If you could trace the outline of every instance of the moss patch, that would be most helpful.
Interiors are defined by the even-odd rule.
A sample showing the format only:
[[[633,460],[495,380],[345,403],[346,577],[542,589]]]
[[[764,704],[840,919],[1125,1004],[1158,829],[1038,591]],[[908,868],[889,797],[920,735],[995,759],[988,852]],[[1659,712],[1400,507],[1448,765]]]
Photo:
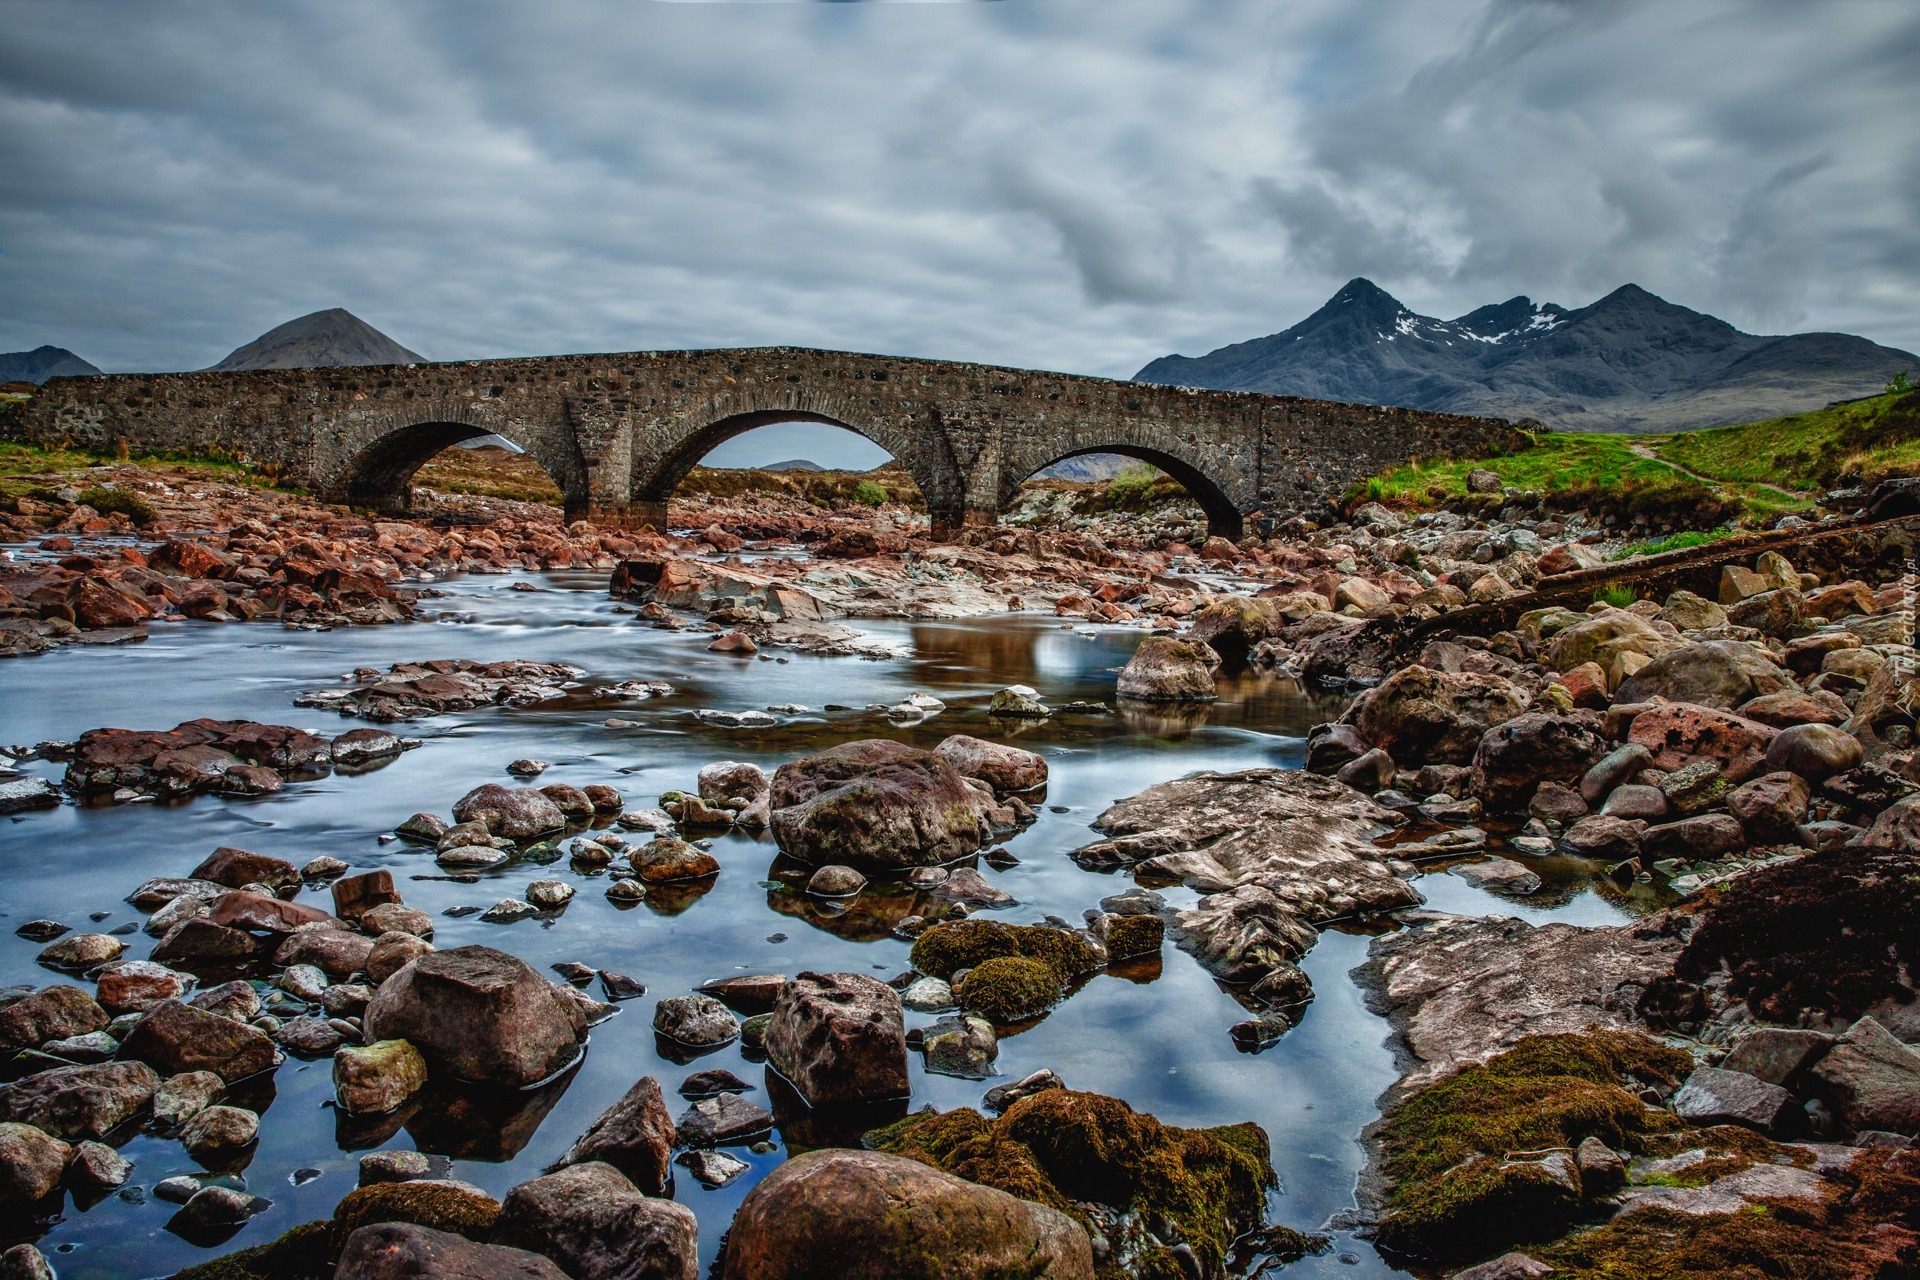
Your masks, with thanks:
[[[1051,969],[1063,987],[1076,977],[1100,968],[1099,956],[1085,939],[1072,931],[1044,926],[1010,926],[991,921],[963,920],[934,925],[917,938],[909,958],[918,971],[947,980],[955,973],[998,957],[1020,956],[1039,961]]]
[[[1276,1185],[1266,1133],[1253,1123],[1198,1130],[1167,1126],[1111,1097],[1054,1089],[1016,1103],[995,1122],[970,1109],[917,1115],[867,1136],[868,1146],[917,1159],[963,1178],[1051,1206],[1096,1229],[1079,1201],[1138,1211],[1147,1221],[1166,1218],[1175,1237],[1149,1253],[1138,1272],[1146,1277],[1183,1275],[1169,1247],[1184,1240],[1199,1255],[1209,1274],[1217,1274],[1234,1240],[1264,1223],[1266,1191]],[[1110,1263],[1099,1271],[1103,1280],[1122,1274]]]
[[[1644,1105],[1630,1088],[1634,1080],[1674,1084],[1693,1068],[1691,1056],[1631,1032],[1593,1032],[1528,1038],[1484,1064],[1462,1069],[1403,1101],[1388,1117],[1380,1135],[1384,1171],[1394,1184],[1376,1239],[1386,1248],[1426,1257],[1461,1260],[1496,1253],[1513,1244],[1556,1236],[1572,1222],[1579,1198],[1540,1174],[1537,1157],[1548,1150],[1570,1148],[1592,1135],[1617,1150],[1638,1151],[1645,1136],[1680,1127],[1677,1118]]]
[[[1696,1020],[1703,1007],[1696,986],[1725,964],[1731,975],[1729,990],[1764,1020],[1796,1023],[1803,1009],[1852,1019],[1882,999],[1909,1001],[1915,997],[1900,971],[1920,972],[1920,858],[1893,851],[1841,850],[1807,857],[1742,877],[1705,901],[1704,918],[1676,963],[1674,976],[1652,985],[1643,999],[1643,1012],[1677,1026]]]
[[[330,1224],[323,1220],[294,1227],[275,1240],[268,1243],[236,1251],[187,1268],[175,1274],[171,1280],[312,1280],[332,1274],[332,1255],[329,1248]]]
[[[969,971],[955,989],[955,994],[962,1007],[999,1024],[1016,1022],[1042,1014],[1059,1000],[1063,989],[1053,970],[1043,962],[1019,956],[999,956],[984,961]]]
[[[335,1208],[332,1224],[331,1254],[336,1257],[352,1233],[364,1225],[391,1222],[409,1223],[459,1235],[482,1242],[501,1208],[498,1202],[487,1196],[444,1183],[424,1181],[377,1184],[359,1188],[345,1196]]]
[[[1785,1199],[1731,1214],[1693,1215],[1652,1208],[1632,1211],[1603,1226],[1532,1253],[1556,1268],[1555,1275],[1582,1280],[1853,1280],[1910,1276],[1920,1271],[1920,1153],[1868,1151],[1835,1176],[1839,1193],[1823,1205]]]
[[[1165,925],[1163,920],[1154,916],[1138,915],[1121,917],[1111,921],[1105,940],[1110,958],[1115,961],[1133,959],[1159,953],[1164,942]]]

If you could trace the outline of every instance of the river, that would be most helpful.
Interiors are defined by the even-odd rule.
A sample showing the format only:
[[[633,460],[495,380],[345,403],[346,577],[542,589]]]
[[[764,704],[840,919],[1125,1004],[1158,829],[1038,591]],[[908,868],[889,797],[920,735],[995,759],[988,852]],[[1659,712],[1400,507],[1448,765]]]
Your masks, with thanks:
[[[453,1154],[451,1174],[500,1195],[550,1162],[642,1073],[659,1078],[677,1115],[676,1085],[692,1071],[722,1066],[758,1083],[762,1072],[733,1045],[683,1066],[660,1055],[650,1025],[653,1001],[730,974],[852,970],[887,978],[905,969],[909,946],[885,928],[912,907],[909,894],[871,893],[848,915],[828,915],[780,877],[772,840],[729,833],[712,844],[723,871],[701,895],[618,908],[566,864],[509,863],[471,884],[443,879],[429,852],[381,837],[416,810],[439,812],[521,756],[553,762],[539,782],[614,783],[633,805],[648,805],[716,759],[750,760],[766,767],[836,742],[882,735],[925,747],[956,731],[1006,738],[983,710],[994,689],[1029,683],[1049,701],[1112,701],[1114,674],[1142,633],[1075,626],[1036,613],[961,622],[861,624],[902,648],[897,660],[708,653],[706,633],[652,630],[606,597],[604,574],[557,573],[452,579],[414,625],[312,632],[190,622],[155,626],[148,642],[0,662],[0,739],[24,744],[103,726],[162,729],[198,715],[295,724],[330,735],[362,723],[290,705],[301,691],[335,686],[351,668],[430,658],[564,660],[590,673],[570,698],[531,709],[487,708],[406,726],[425,743],[381,769],[293,783],[269,798],[44,810],[0,823],[0,985],[57,981],[13,929],[41,916],[105,932],[144,918],[121,899],[148,876],[185,874],[219,844],[302,861],[329,853],[359,869],[390,868],[408,903],[436,915],[438,947],[486,942],[545,968],[569,959],[637,976],[650,992],[595,1028],[583,1065],[514,1115],[437,1124],[425,1113],[394,1134],[337,1126],[327,1063],[289,1059],[274,1079],[244,1186],[274,1203],[220,1249],[264,1242],[294,1224],[324,1217],[355,1182],[357,1159],[369,1143]],[[1115,1095],[1176,1125],[1256,1121],[1270,1134],[1282,1188],[1270,1204],[1274,1222],[1312,1231],[1350,1205],[1363,1154],[1358,1138],[1395,1075],[1383,1021],[1366,1010],[1348,972],[1365,958],[1368,932],[1328,931],[1303,963],[1318,993],[1299,1026],[1263,1054],[1237,1053],[1226,1029],[1248,1014],[1171,942],[1156,975],[1098,976],[1036,1025],[1001,1042],[1001,1080],[1051,1066],[1074,1088]],[[1300,765],[1307,728],[1340,708],[1289,680],[1249,675],[1223,684],[1221,702],[1192,713],[1053,718],[1008,739],[1047,755],[1053,774],[1036,823],[1003,846],[1018,864],[982,870],[1020,904],[993,915],[1020,924],[1051,913],[1073,921],[1129,880],[1083,871],[1065,855],[1094,837],[1087,824],[1114,800],[1193,770]],[[162,1276],[211,1254],[165,1230],[174,1207],[143,1194],[162,1178],[196,1168],[177,1143],[140,1134],[121,1147],[136,1168],[127,1188],[84,1210],[72,1203],[38,1241],[64,1278]],[[1435,907],[1595,924],[1622,919],[1626,909],[1583,882],[1521,907],[1440,872],[1418,882]],[[707,1190],[681,1170],[674,1195],[699,1215],[703,1274],[739,1201],[784,1155],[734,1149],[753,1168],[724,1189]],[[501,926],[442,912],[522,896],[528,881],[557,876],[582,890],[560,914]],[[1333,1252],[1288,1267],[1289,1277],[1399,1275],[1363,1242],[1336,1234]],[[923,1073],[912,1056],[912,1107],[978,1105],[986,1084]],[[945,700],[949,710],[906,728],[861,709],[920,689]],[[696,721],[692,711],[793,705],[774,729],[721,729]],[[596,695],[596,686],[632,679],[666,680],[673,696],[629,703]],[[153,940],[134,932],[129,957],[145,956]]]

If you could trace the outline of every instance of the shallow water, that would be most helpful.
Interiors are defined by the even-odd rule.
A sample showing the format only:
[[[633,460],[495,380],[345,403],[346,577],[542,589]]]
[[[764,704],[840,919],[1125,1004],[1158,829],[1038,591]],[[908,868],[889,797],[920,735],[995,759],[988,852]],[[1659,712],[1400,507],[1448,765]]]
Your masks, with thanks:
[[[332,686],[352,667],[430,658],[523,658],[574,663],[590,673],[573,697],[534,709],[487,708],[407,726],[425,745],[372,772],[293,783],[269,798],[49,810],[0,824],[0,985],[62,980],[33,962],[38,946],[11,931],[39,916],[102,932],[143,918],[121,899],[147,876],[182,875],[222,843],[302,861],[326,852],[360,869],[391,868],[408,903],[436,914],[439,947],[487,942],[540,967],[571,959],[637,976],[650,992],[595,1029],[581,1068],[503,1115],[429,1103],[395,1132],[337,1129],[328,1065],[291,1059],[278,1071],[244,1185],[274,1203],[219,1250],[265,1242],[294,1224],[325,1216],[353,1184],[364,1149],[413,1146],[454,1156],[452,1174],[500,1195],[551,1161],[642,1073],[659,1078],[677,1114],[676,1085],[695,1070],[724,1066],[757,1083],[764,1074],[733,1045],[683,1065],[661,1056],[649,1025],[655,1000],[734,973],[857,970],[885,978],[904,970],[909,946],[886,929],[913,906],[910,894],[870,894],[874,909],[827,916],[777,879],[772,842],[728,834],[712,846],[723,870],[707,892],[616,909],[596,881],[557,864],[510,863],[469,885],[438,878],[430,853],[379,838],[416,810],[439,812],[523,755],[553,762],[540,782],[612,783],[642,806],[720,758],[776,764],[833,742],[884,735],[925,747],[956,731],[1006,738],[983,710],[995,688],[1025,682],[1051,701],[1112,701],[1113,675],[1141,634],[1127,629],[1072,629],[1039,614],[952,623],[863,623],[907,652],[900,660],[711,655],[703,632],[667,633],[639,625],[606,598],[604,575],[567,573],[454,580],[425,610],[445,621],[318,633],[193,623],[157,627],[144,645],[73,649],[0,665],[0,740],[29,743],[101,726],[160,729],[200,715],[294,724],[332,735],[363,723],[290,706],[301,691]],[[1109,1093],[1181,1126],[1256,1121],[1270,1133],[1283,1190],[1271,1202],[1273,1221],[1312,1231],[1350,1204],[1363,1156],[1357,1139],[1394,1074],[1382,1020],[1367,1012],[1347,972],[1365,958],[1367,937],[1329,931],[1304,961],[1318,994],[1295,1031],[1257,1057],[1235,1052],[1226,1030],[1247,1013],[1171,944],[1157,973],[1097,976],[1036,1026],[1001,1041],[1001,1080],[1051,1066],[1074,1088]],[[1306,729],[1339,708],[1290,681],[1250,676],[1224,686],[1221,702],[1197,711],[1060,718],[1026,728],[1011,739],[1048,756],[1053,775],[1038,822],[1004,845],[1019,865],[982,871],[1021,903],[992,916],[1021,924],[1051,913],[1072,920],[1130,882],[1081,870],[1064,855],[1095,837],[1087,825],[1110,802],[1191,770],[1300,765]],[[177,1143],[137,1134],[121,1150],[137,1166],[128,1189],[84,1210],[70,1202],[39,1241],[66,1279],[164,1275],[211,1254],[165,1230],[174,1208],[135,1191],[195,1167]],[[1625,908],[1584,882],[1562,886],[1541,905],[1515,905],[1441,872],[1419,882],[1440,909],[1598,923],[1622,918]],[[751,1184],[784,1157],[732,1150],[754,1167],[727,1188],[707,1191],[682,1171],[674,1194],[700,1216],[703,1270]],[[500,925],[440,913],[517,896],[533,878],[565,878],[581,892],[557,917]],[[1295,1264],[1289,1276],[1394,1276],[1365,1243],[1337,1236],[1334,1253]],[[907,728],[861,710],[826,713],[825,704],[891,703],[917,688],[947,700],[950,710]],[[925,1074],[912,1056],[913,1107],[977,1105],[989,1084]],[[696,708],[744,710],[793,703],[811,708],[763,731],[710,728],[692,718]],[[639,678],[671,682],[673,696],[627,703],[596,696],[592,686]],[[153,940],[135,933],[128,956],[145,956]]]

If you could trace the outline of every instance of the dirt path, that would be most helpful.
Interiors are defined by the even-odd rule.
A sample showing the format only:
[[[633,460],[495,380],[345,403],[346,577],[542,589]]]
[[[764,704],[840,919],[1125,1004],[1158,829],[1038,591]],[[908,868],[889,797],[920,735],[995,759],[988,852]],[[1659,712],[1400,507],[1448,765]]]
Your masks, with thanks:
[[[1766,489],[1796,502],[1811,502],[1814,495],[1763,482],[1753,481],[1730,481],[1701,474],[1660,456],[1654,448],[1648,445],[1630,442],[1627,446],[1631,452],[1641,457],[1668,467],[1685,476],[1712,487],[1720,487],[1737,483],[1749,484],[1758,488]]]

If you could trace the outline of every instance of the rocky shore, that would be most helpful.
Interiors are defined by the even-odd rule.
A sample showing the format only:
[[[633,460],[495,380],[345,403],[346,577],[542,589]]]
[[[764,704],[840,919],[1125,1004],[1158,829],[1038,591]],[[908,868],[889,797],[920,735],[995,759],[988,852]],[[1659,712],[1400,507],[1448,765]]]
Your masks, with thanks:
[[[323,626],[404,622],[442,574],[593,567],[641,623],[711,632],[715,649],[865,653],[858,620],[1029,611],[1150,631],[1114,680],[1114,698],[1146,706],[1206,702],[1222,669],[1264,668],[1352,695],[1304,744],[1307,765],[1172,777],[1105,808],[1074,862],[1132,879],[1081,916],[1017,922],[1018,901],[988,871],[1044,802],[1048,757],[997,740],[1006,726],[1084,710],[1009,686],[980,721],[925,748],[869,737],[760,766],[716,759],[679,788],[635,800],[614,783],[542,783],[532,758],[394,829],[425,876],[481,887],[498,870],[539,868],[519,896],[454,909],[494,923],[557,922],[581,890],[679,911],[726,876],[713,836],[765,832],[783,860],[768,889],[795,912],[853,912],[884,896],[874,927],[912,942],[905,970],[736,973],[654,995],[650,1026],[668,1063],[733,1044],[766,1068],[764,1094],[724,1069],[695,1070],[676,1089],[646,1074],[580,1132],[560,1161],[496,1198],[411,1151],[372,1150],[330,1215],[182,1275],[694,1277],[700,1226],[671,1193],[676,1170],[710,1188],[739,1179],[776,1129],[794,1154],[746,1194],[714,1267],[719,1277],[890,1276],[1209,1277],[1275,1271],[1325,1242],[1268,1224],[1273,1135],[1250,1123],[1186,1129],[1072,1085],[1070,1063],[984,1088],[979,1106],[909,1112],[911,1061],[944,1078],[988,1080],[1005,1038],[1050,1016],[1096,977],[1158,964],[1169,939],[1246,1008],[1233,1046],[1257,1054],[1297,1031],[1315,995],[1301,962],[1328,928],[1375,934],[1358,979],[1390,1026],[1401,1075],[1367,1137],[1370,1165],[1350,1221],[1391,1260],[1432,1276],[1901,1276],[1920,1270],[1920,663],[1913,654],[1913,577],[1862,559],[1796,563],[1774,549],[1720,565],[1710,588],[1565,600],[1553,582],[1608,564],[1608,529],[1515,504],[1497,521],[1359,507],[1342,521],[1233,544],[1154,522],[973,531],[959,545],[932,545],[903,511],[829,516],[701,504],[709,523],[667,535],[598,531],[532,508],[448,502],[439,520],[369,521],[289,496],[114,468],[94,490],[140,495],[110,514],[73,496],[18,500],[0,605],[10,652],[124,638],[173,617]],[[126,876],[142,925],[106,934],[51,917],[17,927],[62,981],[1,991],[0,1212],[27,1221],[128,1184],[131,1134],[174,1144],[195,1171],[156,1182],[176,1235],[217,1244],[269,1206],[221,1177],[259,1143],[275,1074],[290,1060],[329,1063],[335,1109],[363,1148],[405,1128],[455,1127],[474,1151],[517,1152],[592,1049],[592,1030],[648,991],[631,976],[575,960],[542,974],[503,945],[446,946],[390,871],[225,846]],[[67,796],[125,801],[210,790],[257,795],[324,768],[346,771],[396,757],[410,741],[379,727],[326,736],[290,726],[204,719],[156,732],[101,729],[14,755],[67,761]],[[382,724],[561,697],[585,672],[568,664],[448,659],[369,667],[299,703]],[[1443,869],[1518,903],[1541,891],[1548,867],[1611,883],[1649,907],[1627,924],[1587,926],[1425,910],[1421,874]],[[50,1274],[26,1242],[0,1255],[0,1278]],[[0,778],[0,798],[23,812],[62,797]]]

